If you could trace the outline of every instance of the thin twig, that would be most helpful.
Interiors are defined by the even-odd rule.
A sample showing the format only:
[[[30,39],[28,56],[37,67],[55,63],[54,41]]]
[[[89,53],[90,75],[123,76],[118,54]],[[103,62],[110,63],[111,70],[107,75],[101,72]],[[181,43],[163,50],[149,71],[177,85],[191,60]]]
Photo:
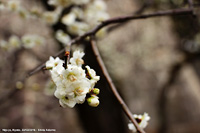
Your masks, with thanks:
[[[175,9],[173,10],[161,11],[149,14],[139,15],[119,16],[121,17],[112,18],[104,21],[103,21],[98,25],[91,30],[92,31],[86,32],[86,33],[82,35],[77,37],[70,41],[68,45],[71,45],[79,42],[86,38],[86,37],[95,35],[99,30],[109,25],[113,24],[126,22],[132,20],[144,19],[154,17],[165,16],[169,16],[169,15],[173,16],[178,15],[186,15],[194,13],[192,9]],[[45,68],[45,63],[42,63],[42,64],[38,66],[29,72],[27,76],[28,77],[38,72],[44,68]],[[65,51],[65,49],[63,49],[59,51],[55,56],[59,56],[63,54]]]
[[[153,0],[148,0],[146,1],[145,1],[143,5],[136,11],[131,15],[140,15],[141,14],[151,5],[152,1]],[[123,26],[128,23],[128,21],[126,22],[117,24],[112,26],[107,29],[107,32],[113,32],[113,30],[115,30],[122,26]]]
[[[96,59],[103,73],[103,74],[105,77],[113,93],[118,101],[122,107],[122,108],[128,117],[135,126],[138,132],[143,133],[145,133],[145,131],[139,127],[138,123],[137,122],[134,118],[130,110],[124,101],[119,94],[108,72],[100,55],[98,49],[94,40],[91,40],[91,43],[92,49],[96,57]]]
[[[63,66],[66,70],[68,67],[68,65],[70,57],[71,45],[69,46],[68,44],[65,49],[64,62]]]
[[[28,78],[29,77],[37,73],[42,70],[46,70],[45,67],[45,62],[47,61],[44,62],[33,69],[29,71],[26,77]],[[53,56],[54,58],[64,54],[66,50],[64,47],[63,49],[62,49]]]
[[[81,36],[78,37],[73,40],[72,43],[75,42],[80,41],[85,38],[89,36],[91,36],[95,35],[98,31],[104,27],[109,25],[112,24],[120,23],[132,20],[136,20],[149,18],[153,17],[164,16],[172,15],[170,16],[183,15],[192,14],[193,12],[193,10],[191,9],[175,9],[173,10],[161,11],[154,13],[142,15],[134,15],[124,16],[113,18],[103,21],[93,29],[90,31]]]

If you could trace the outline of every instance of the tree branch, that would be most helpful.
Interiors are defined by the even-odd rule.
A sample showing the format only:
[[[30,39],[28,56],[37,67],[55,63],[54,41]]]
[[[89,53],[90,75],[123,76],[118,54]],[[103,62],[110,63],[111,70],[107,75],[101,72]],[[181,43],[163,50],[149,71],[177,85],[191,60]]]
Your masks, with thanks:
[[[94,53],[96,57],[96,59],[103,73],[103,74],[105,77],[114,95],[122,107],[123,110],[128,117],[135,126],[138,132],[141,133],[145,133],[145,131],[139,127],[138,123],[137,122],[134,118],[130,110],[119,94],[108,72],[100,55],[98,49],[94,40],[91,40],[91,45]]]
[[[140,8],[131,15],[140,15],[152,4],[152,0],[146,0]],[[107,31],[108,32],[112,32],[112,31],[117,29],[122,26],[123,26],[128,23],[128,21],[126,22],[117,24],[108,28]]]
[[[71,45],[79,42],[86,38],[86,37],[95,35],[99,30],[109,25],[113,24],[126,22],[132,20],[146,19],[147,18],[163,16],[169,16],[184,15],[193,14],[193,9],[189,9],[191,8],[187,9],[178,9],[163,11],[159,11],[154,13],[141,15],[136,15],[122,16],[114,18],[109,19],[101,22],[100,24],[95,27],[90,31],[82,35],[77,37],[70,41],[68,45],[70,46]],[[32,70],[28,73],[27,77],[29,77],[34,74],[38,72],[44,68],[45,68],[45,63],[42,63],[42,64],[38,66]],[[65,49],[61,49],[54,57],[62,55],[65,51]]]

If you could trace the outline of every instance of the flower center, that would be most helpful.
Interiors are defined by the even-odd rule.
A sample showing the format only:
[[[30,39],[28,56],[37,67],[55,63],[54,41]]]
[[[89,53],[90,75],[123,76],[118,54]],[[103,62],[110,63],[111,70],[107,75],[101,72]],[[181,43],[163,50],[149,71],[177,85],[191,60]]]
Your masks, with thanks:
[[[82,89],[79,87],[75,89],[74,92],[76,95],[81,95],[83,93],[83,89]]]
[[[67,78],[69,80],[72,82],[76,80],[78,79],[74,76],[76,75],[70,74],[69,74]]]
[[[77,60],[76,58],[76,64],[80,65],[78,64],[84,64],[84,61],[83,60],[78,58]]]
[[[136,118],[134,119],[138,122],[136,123],[140,123],[142,120],[138,118]]]

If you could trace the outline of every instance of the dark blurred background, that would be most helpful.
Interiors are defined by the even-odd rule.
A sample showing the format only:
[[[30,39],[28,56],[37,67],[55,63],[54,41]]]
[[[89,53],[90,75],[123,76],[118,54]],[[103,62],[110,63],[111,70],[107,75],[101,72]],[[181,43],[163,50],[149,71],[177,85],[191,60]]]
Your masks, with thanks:
[[[147,111],[151,118],[145,132],[150,133],[200,133],[200,37],[199,26],[200,10],[195,6],[194,13],[196,16],[191,15],[160,17],[132,21],[115,26],[110,26],[107,34],[98,40],[98,46],[107,68],[118,90],[130,109],[135,114],[142,114]],[[22,48],[17,50],[9,51],[0,50],[0,129],[7,128],[12,128],[55,129],[60,133],[130,133],[127,125],[129,121],[111,91],[96,61],[90,45],[84,44],[86,54],[84,58],[85,62],[97,71],[101,78],[97,85],[100,90],[100,104],[97,108],[89,107],[86,102],[82,105],[76,105],[74,109],[60,107],[58,101],[52,94],[53,91],[49,89],[48,84],[51,81],[49,72],[40,72],[28,78],[24,78],[27,72],[48,59],[50,55],[54,55],[61,48],[53,36],[55,31],[59,24],[52,26],[47,25],[36,19],[22,19],[16,14],[9,12],[0,11],[0,39],[6,40],[13,34],[20,36],[28,33],[37,34],[44,37],[46,41],[45,45],[36,47],[28,50]],[[142,14],[171,9],[182,8],[188,8],[188,0],[105,0],[110,17],[120,16],[134,14]],[[20,0],[27,9],[36,6],[42,10],[49,9],[43,0]],[[16,84],[19,81],[24,81],[23,90],[16,89]],[[200,0],[194,0],[194,5],[200,5]]]

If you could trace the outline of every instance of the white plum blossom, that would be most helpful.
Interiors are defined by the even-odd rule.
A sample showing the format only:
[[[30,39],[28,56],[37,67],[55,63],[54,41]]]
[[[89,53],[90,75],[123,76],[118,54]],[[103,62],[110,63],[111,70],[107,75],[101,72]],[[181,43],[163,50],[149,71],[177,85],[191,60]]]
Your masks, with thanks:
[[[20,1],[14,0],[9,0],[7,4],[7,9],[9,9],[11,11],[17,11],[21,8]]]
[[[50,70],[51,75],[52,79],[56,86],[56,89],[54,93],[55,97],[59,99],[59,102],[62,107],[73,107],[77,104],[83,104],[86,98],[86,94],[90,94],[91,93],[92,97],[97,98],[92,100],[92,104],[88,104],[94,107],[96,107],[99,103],[98,101],[97,103],[98,97],[96,96],[99,92],[98,88],[97,90],[96,88],[96,93],[92,93],[90,92],[91,90],[95,90],[94,87],[97,80],[93,81],[95,79],[89,78],[87,77],[86,70],[82,69],[82,65],[84,62],[82,58],[83,57],[85,53],[79,51],[75,51],[72,58],[71,58],[69,63],[68,63],[66,68],[63,67],[63,65],[64,61],[57,57],[55,60],[53,57],[50,57],[48,61],[46,63],[46,68]],[[96,73],[92,68],[92,76],[90,77],[99,77],[95,75],[97,74]],[[88,69],[89,65],[87,68]]]
[[[58,18],[58,15],[54,12],[47,11],[49,12],[45,12],[42,17],[45,22],[49,24],[53,24],[57,22]]]
[[[59,98],[59,102],[61,106],[65,108],[68,107],[73,108],[75,106],[76,102],[74,99],[66,99],[65,97],[63,98]]]
[[[24,8],[18,0],[10,0],[3,3],[6,3],[4,4],[0,4],[0,8],[1,10],[6,9],[9,11],[15,12],[19,14],[22,18],[27,19],[31,17],[32,18],[37,18],[42,19],[45,23],[50,24],[54,24],[59,21],[60,16],[65,7],[66,8],[67,8],[71,7],[69,12],[66,14],[61,18],[61,22],[67,26],[67,31],[73,34],[77,35],[81,35],[91,29],[100,21],[102,21],[109,18],[109,16],[107,12],[106,11],[106,5],[104,1],[102,0],[48,0],[48,4],[53,6],[56,8],[52,11],[41,11],[36,7],[31,8],[33,9],[28,9]],[[72,7],[70,6],[75,5]]]
[[[84,16],[83,11],[83,10],[77,7],[74,7],[71,11],[71,12],[63,16],[62,20],[61,20],[63,24],[68,25],[69,26],[75,22],[77,18],[79,19],[83,19]]]
[[[59,65],[60,66],[53,67],[51,71],[50,69],[51,75],[51,77],[54,83],[57,83],[57,86],[58,84],[61,85],[61,82],[62,76],[60,75],[62,71],[64,68],[63,67]]]
[[[0,40],[0,47],[4,49],[4,50],[8,50],[9,49],[9,45],[7,41],[3,40]]]
[[[148,122],[150,119],[149,115],[146,113],[142,114],[144,115],[138,115],[134,114],[133,116],[136,120],[138,123],[139,127],[143,129],[146,128],[147,124],[148,126]],[[128,128],[133,132],[137,132],[137,131],[133,123],[130,122],[128,125]]]
[[[70,24],[68,28],[67,28],[70,33],[77,35],[82,35],[90,29],[90,27],[87,23],[83,22],[80,22],[76,21],[74,22],[71,24]]]
[[[4,5],[0,3],[0,11],[2,11],[6,9],[5,5]]]
[[[83,65],[81,64],[85,64],[84,63],[83,59],[82,59],[85,54],[83,53],[85,52],[76,51],[73,53],[73,57],[70,59],[70,63],[73,65],[76,65],[80,67]]]
[[[22,45],[21,44],[20,38],[14,35],[10,37],[8,41],[9,45],[12,45],[10,46],[14,48],[18,48]]]
[[[78,36],[82,35],[90,30],[96,25],[100,22],[109,18],[109,16],[107,12],[106,11],[106,3],[102,0],[48,0],[48,4],[53,6],[56,8],[52,11],[41,11],[36,7],[32,7],[31,9],[27,9],[23,7],[19,1],[15,0],[10,0],[6,2],[4,3],[6,4],[1,4],[2,9],[4,9],[4,7],[9,11],[16,12],[21,17],[25,19],[32,18],[37,18],[42,20],[47,24],[52,25],[60,21],[65,25],[66,25],[66,31],[70,34],[74,35],[75,36],[79,35]],[[58,37],[56,36],[61,43],[65,44],[67,43],[62,43],[68,41],[70,37],[66,37],[60,36]],[[103,29],[97,33],[97,37],[101,37],[105,35],[106,31],[105,28]],[[61,16],[62,11],[66,8],[69,8],[69,12]],[[31,42],[29,46],[28,44],[28,48],[32,48],[32,44]]]
[[[23,46],[26,48],[31,48],[35,46],[34,37],[31,35],[24,35],[22,38]]]
[[[44,38],[40,37],[39,35],[33,34],[26,34],[23,36],[22,37],[23,46],[28,49],[31,48],[32,48],[37,45],[40,45],[44,44]]]
[[[60,42],[65,46],[67,45],[67,42],[68,44],[70,40],[71,40],[69,35],[68,35],[61,30],[57,30],[59,31],[56,31],[56,36],[55,34],[56,39]]]
[[[54,59],[51,55],[49,59],[46,63],[46,68],[48,69],[52,69],[54,67],[55,69],[56,66],[60,66],[61,64],[61,67],[64,62],[62,59],[61,61],[59,57],[57,57]]]
[[[96,72],[88,66],[86,66],[88,72],[91,79],[97,81],[95,82],[99,81],[100,77],[101,76],[96,76]]]
[[[97,23],[98,21],[102,21],[109,18],[109,16],[107,12],[106,13],[106,8],[107,8],[105,3],[103,2],[105,1],[100,0],[96,0],[94,1],[88,5],[88,9],[87,7],[84,11],[86,18],[85,16],[86,21],[90,22],[92,20],[93,20],[92,22]]]
[[[21,41],[19,37],[15,35],[11,35],[13,36],[9,37],[8,41],[2,40],[0,40],[0,47],[7,51],[8,50],[12,50],[17,49],[21,47]]]
[[[22,7],[20,1],[15,0],[11,0],[9,1],[4,5],[4,9],[8,9],[6,10],[18,13],[19,16],[25,19],[29,18],[30,16],[30,12],[26,9]]]
[[[55,24],[57,22],[62,11],[62,8],[59,7],[57,8],[53,11],[47,11],[42,14],[42,18],[44,21],[45,22],[48,24]]]
[[[36,6],[31,8],[32,9],[27,9],[22,6],[20,2],[20,0],[9,0],[1,4],[0,2],[0,10],[6,9],[5,10],[17,13],[18,15],[24,19],[33,18],[37,18],[42,20],[46,23],[51,25],[56,23],[57,22],[62,11],[64,5],[69,6],[69,4],[65,4],[65,3],[69,3],[68,1],[70,1],[70,4],[71,4],[71,0],[50,0],[48,2],[49,5],[54,5],[56,6],[55,10],[51,11],[41,11],[41,9],[37,7]]]
[[[0,41],[0,47],[4,49],[5,50],[13,50],[23,47],[27,49],[33,48],[35,46],[43,45],[45,41],[44,42],[44,38],[38,35],[30,34],[27,34],[23,35],[20,39],[18,36],[14,35],[10,36],[8,40],[9,41],[1,40]]]
[[[101,21],[108,19],[109,17],[108,13],[106,11],[106,5],[104,1],[100,0],[91,0],[93,1],[87,0],[73,0],[72,3],[72,4],[79,5],[84,5],[84,9],[83,7],[76,6],[72,7],[72,8],[69,13],[65,14],[61,20],[61,22],[67,26],[67,31],[72,34],[75,35],[81,35],[90,30]],[[101,35],[105,34],[105,30],[101,30],[103,31],[100,33],[99,32],[99,36],[103,36]]]
[[[88,72],[88,76],[89,76],[92,87],[93,88],[97,82],[98,81],[100,80],[100,76],[97,76],[95,71],[88,66],[85,66]]]
[[[99,104],[99,98],[97,96],[93,95],[91,97],[87,99],[89,105],[93,107],[97,107]]]
[[[25,19],[29,18],[30,17],[30,13],[24,8],[20,7],[22,8],[19,8],[18,12],[19,16]]]
[[[107,7],[106,8],[106,3],[104,1],[100,0],[95,0],[93,3],[93,8],[94,8],[101,11],[105,11]]]
[[[87,22],[91,24],[89,25],[96,25],[98,22],[108,19],[109,17],[108,13],[106,11],[106,5],[103,1],[99,0],[94,0],[96,1],[92,1],[94,2],[90,4],[87,6],[89,7],[84,10],[85,20]]]
[[[72,12],[72,13],[67,14],[64,16],[63,16],[62,20],[61,20],[63,24],[68,25],[70,25],[74,23],[76,19],[76,14]]]
[[[82,9],[77,7],[74,7],[71,11],[71,13],[75,14],[75,16],[79,19],[83,19],[84,18],[84,14]]]

